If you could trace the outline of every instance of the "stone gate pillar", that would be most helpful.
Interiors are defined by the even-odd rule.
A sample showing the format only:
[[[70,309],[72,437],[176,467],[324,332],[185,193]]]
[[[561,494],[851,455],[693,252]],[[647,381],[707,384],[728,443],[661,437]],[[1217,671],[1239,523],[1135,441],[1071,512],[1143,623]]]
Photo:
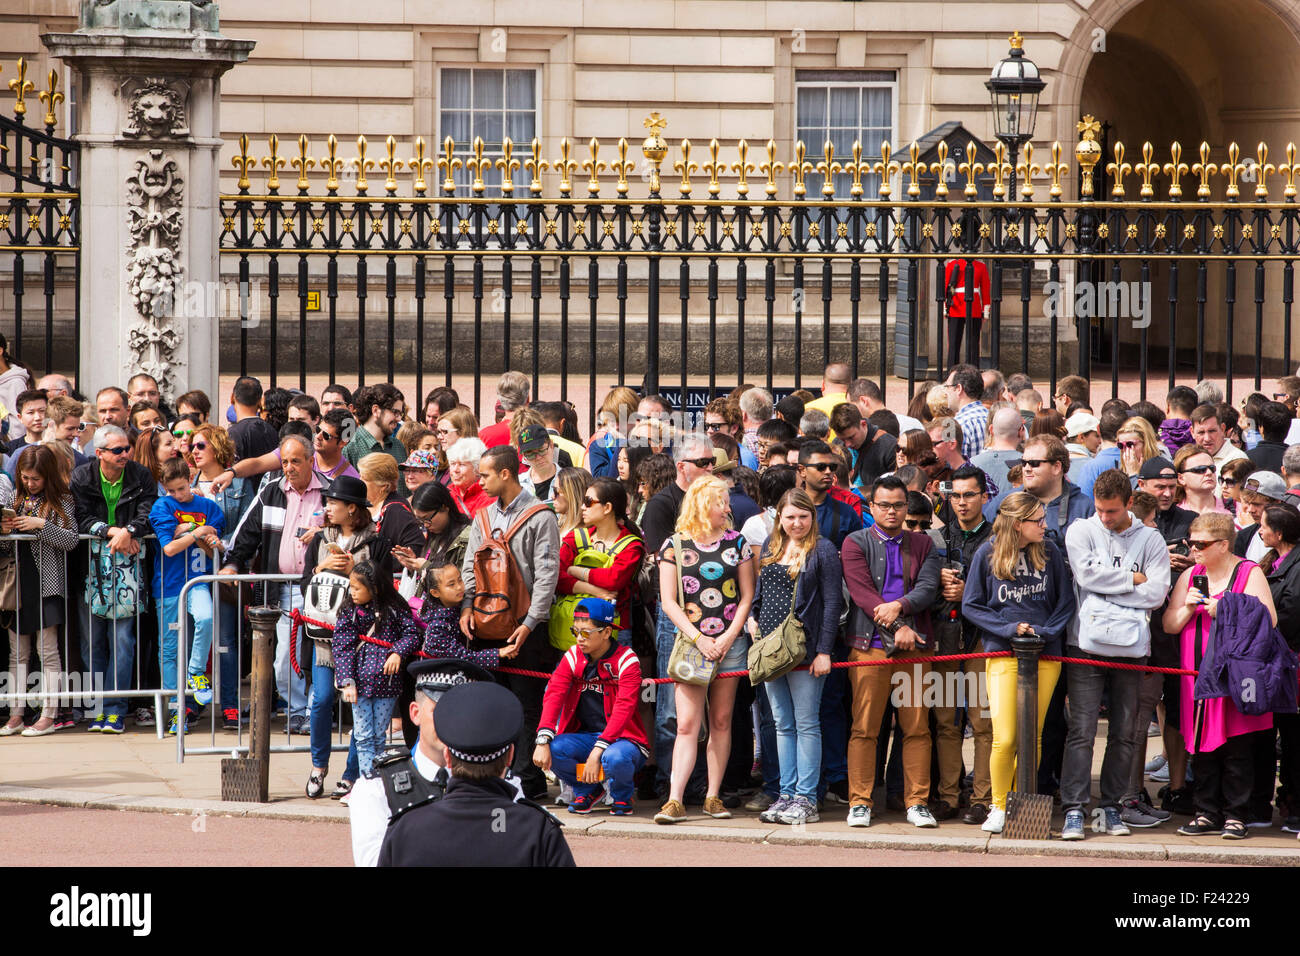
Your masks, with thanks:
[[[124,386],[133,372],[150,372],[168,399],[190,389],[201,388],[218,404],[219,218],[220,76],[248,57],[254,43],[220,36],[217,5],[209,0],[81,0],[79,28],[73,33],[42,35],[49,53],[78,70],[82,262],[80,294],[82,321],[80,367],[85,394],[110,384]]]

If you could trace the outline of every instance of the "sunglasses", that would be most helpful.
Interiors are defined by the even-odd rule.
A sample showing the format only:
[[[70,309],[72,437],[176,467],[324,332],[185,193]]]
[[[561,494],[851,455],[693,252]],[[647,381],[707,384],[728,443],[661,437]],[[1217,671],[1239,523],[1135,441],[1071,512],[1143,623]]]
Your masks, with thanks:
[[[1237,486],[1238,480],[1233,478],[1227,477],[1223,477],[1221,483],[1225,488]]]
[[[691,464],[700,469],[710,469],[714,466],[715,462],[713,457],[702,458],[688,459],[684,461]]]
[[[1018,465],[1023,467],[1034,468],[1039,468],[1051,464],[1053,460],[1047,459],[1025,459],[1009,462],[1007,467],[1014,467]]]
[[[574,626],[570,626],[570,633],[576,638],[590,638],[600,633],[603,628],[581,628]]]
[[[705,422],[705,432],[712,433],[720,431],[726,427],[726,422]]]
[[[926,519],[906,519],[905,522],[906,527],[912,530],[923,530],[928,527],[929,523]]]
[[[90,425],[86,422],[79,422],[77,429],[78,432],[84,432]]]
[[[800,466],[809,469],[813,469],[820,472],[824,472],[832,470],[836,467],[834,463],[810,463]]]
[[[1209,547],[1221,541],[1226,541],[1226,539],[1212,539],[1210,540],[1189,540],[1188,544],[1191,549],[1199,551]]]
[[[340,437],[332,433],[321,427],[317,427],[315,434],[321,436],[327,440],[338,440]]]
[[[1141,442],[1137,441],[1132,441],[1128,442],[1117,442],[1117,447],[1122,451],[1127,451],[1141,447]]]
[[[186,438],[194,434],[196,430],[194,429],[188,429],[190,430],[174,431],[172,432],[173,436],[179,438]]]
[[[120,446],[116,447],[103,449],[109,454],[116,455],[123,455],[128,454],[131,450],[129,446]]]
[[[544,459],[549,455],[549,448],[545,446],[544,447],[523,453],[523,457],[528,460],[533,461]]]
[[[1214,465],[1205,465],[1203,466],[1189,467],[1181,469],[1179,473],[1182,474],[1190,473],[1197,474],[1215,473],[1216,469]]]
[[[583,498],[582,502],[585,507],[596,507],[601,505],[604,503],[597,499],[589,496]]]
[[[192,443],[191,448],[192,451],[207,451],[209,444],[203,441],[200,441]]]

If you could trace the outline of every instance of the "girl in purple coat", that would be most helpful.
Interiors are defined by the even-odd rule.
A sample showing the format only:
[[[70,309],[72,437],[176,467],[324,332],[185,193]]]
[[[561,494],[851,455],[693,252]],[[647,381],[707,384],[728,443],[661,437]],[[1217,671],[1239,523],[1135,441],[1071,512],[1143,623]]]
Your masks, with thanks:
[[[394,704],[401,690],[401,670],[403,663],[413,658],[420,646],[422,632],[407,603],[397,592],[390,576],[370,561],[363,561],[354,566],[349,579],[349,597],[345,599],[339,611],[332,641],[336,685],[341,689],[344,701],[354,705],[354,728],[360,771],[368,775],[384,743]]]

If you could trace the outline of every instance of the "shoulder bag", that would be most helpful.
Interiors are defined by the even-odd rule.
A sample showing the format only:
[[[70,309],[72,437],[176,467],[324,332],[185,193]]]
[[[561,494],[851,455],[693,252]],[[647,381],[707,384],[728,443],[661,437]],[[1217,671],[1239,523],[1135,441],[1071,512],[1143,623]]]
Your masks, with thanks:
[[[806,634],[804,624],[794,615],[801,572],[797,574],[793,585],[791,603],[789,611],[778,627],[751,644],[747,659],[750,681],[754,686],[783,676],[801,664],[806,656]]]
[[[677,632],[667,668],[667,676],[677,682],[699,686],[708,686],[717,672],[717,662],[708,660],[698,648],[694,639],[687,637],[679,628]],[[681,536],[675,533],[672,538],[676,568],[678,605],[684,609],[684,594],[682,582],[681,547]]]

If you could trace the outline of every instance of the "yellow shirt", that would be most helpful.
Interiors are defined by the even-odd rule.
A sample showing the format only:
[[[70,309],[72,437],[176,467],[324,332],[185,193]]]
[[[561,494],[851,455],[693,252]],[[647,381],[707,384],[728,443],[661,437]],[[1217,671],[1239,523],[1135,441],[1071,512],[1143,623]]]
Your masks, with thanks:
[[[826,394],[805,405],[805,412],[810,409],[814,409],[824,412],[829,418],[836,406],[849,402],[846,391]],[[828,441],[834,441],[836,434],[832,428],[828,434]]]

